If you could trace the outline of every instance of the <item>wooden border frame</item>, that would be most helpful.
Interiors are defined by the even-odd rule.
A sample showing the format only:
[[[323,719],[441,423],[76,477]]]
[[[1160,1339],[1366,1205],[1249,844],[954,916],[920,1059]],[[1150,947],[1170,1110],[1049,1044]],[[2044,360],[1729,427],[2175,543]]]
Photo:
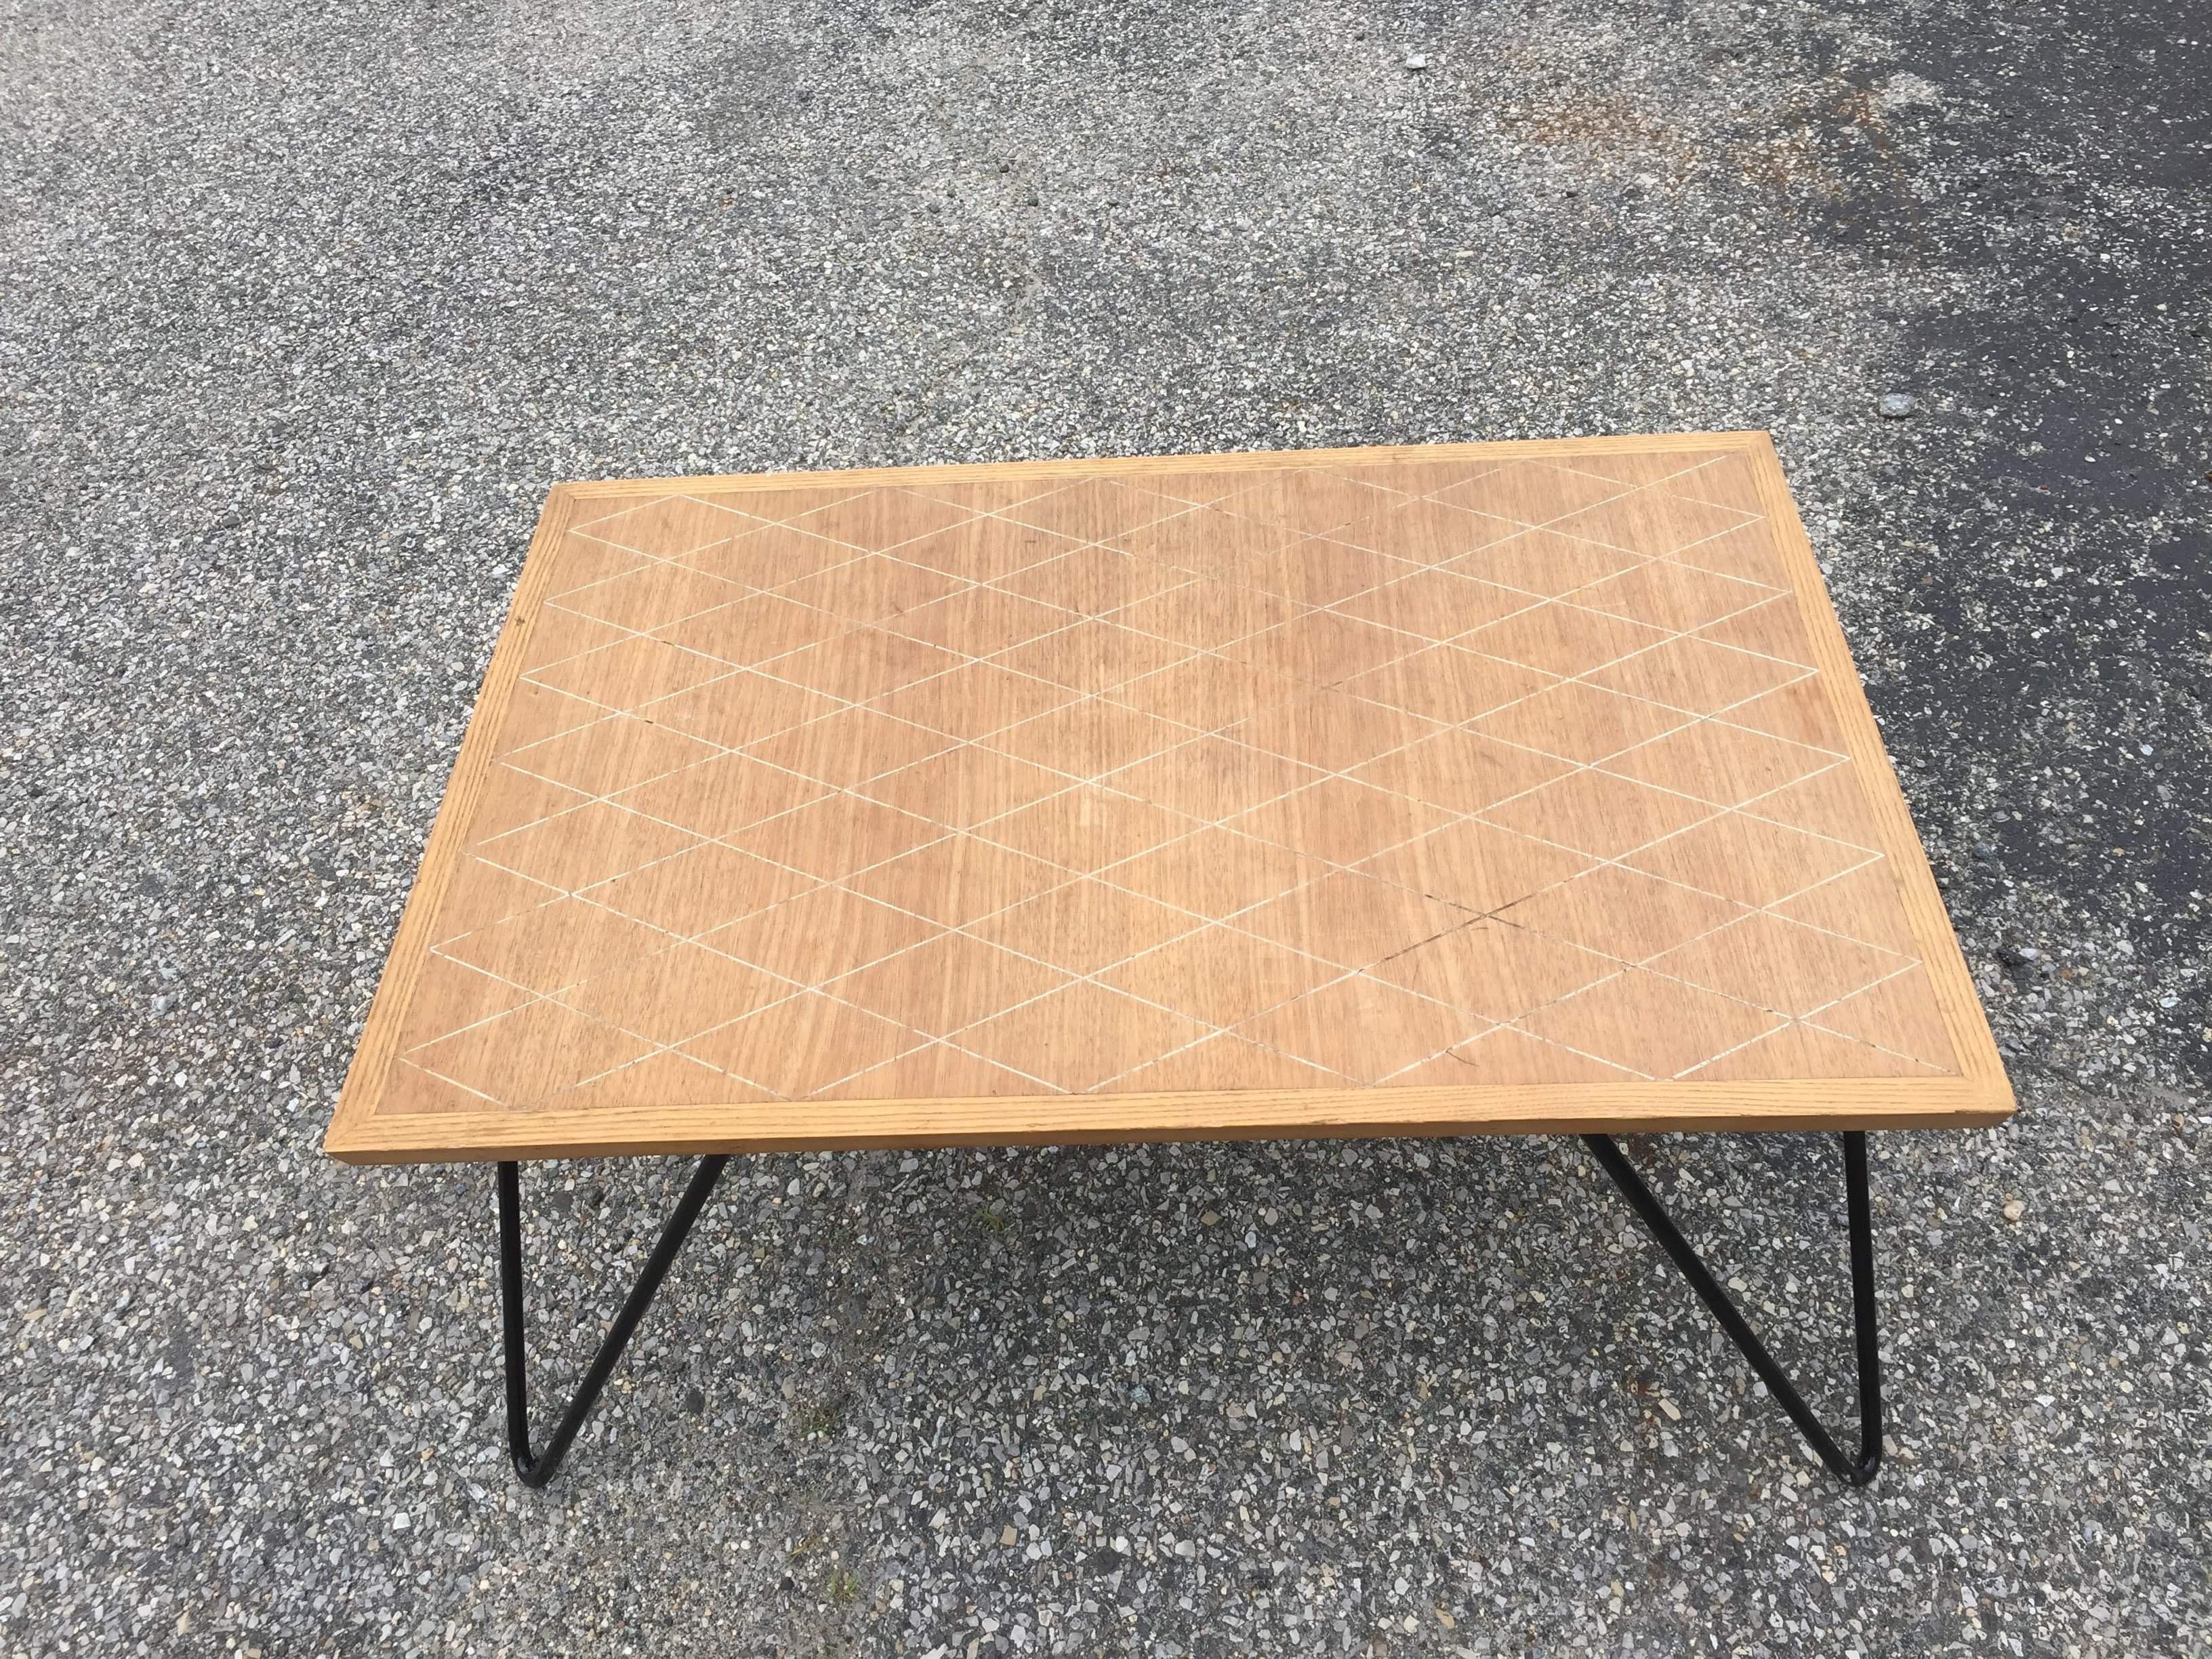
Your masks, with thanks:
[[[672,492],[978,481],[1070,475],[1115,477],[1195,468],[1256,471],[1334,462],[1432,461],[1445,457],[1553,458],[1655,451],[1739,453],[1751,464],[1850,754],[1879,824],[1913,933],[1960,1066],[1959,1078],[1422,1087],[836,1102],[834,1133],[805,1108],[778,1102],[667,1108],[621,1108],[557,1117],[524,1111],[380,1115],[376,1111],[434,915],[465,851],[465,828],[493,763],[494,723],[472,716],[324,1145],[327,1153],[352,1163],[390,1163],[976,1145],[1354,1136],[1928,1127],[1991,1125],[2014,1111],[2014,1098],[1878,729],[1859,680],[1768,433],[1741,432],[1000,464],[566,483],[550,490],[479,695],[478,708],[505,708],[552,562],[546,555],[583,503]]]

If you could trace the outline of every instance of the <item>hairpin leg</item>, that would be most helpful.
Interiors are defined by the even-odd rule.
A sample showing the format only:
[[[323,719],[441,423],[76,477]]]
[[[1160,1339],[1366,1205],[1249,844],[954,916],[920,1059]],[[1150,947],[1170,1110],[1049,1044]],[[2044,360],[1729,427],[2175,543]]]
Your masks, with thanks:
[[[552,1480],[652,1301],[698,1215],[714,1189],[728,1158],[723,1154],[703,1158],[636,1282],[610,1328],[590,1368],[541,1454],[532,1450],[527,1392],[518,1164],[501,1161],[497,1167],[501,1299],[507,1438],[516,1472],[525,1486],[541,1489]]]
[[[1845,1453],[1817,1418],[1610,1135],[1589,1133],[1582,1138],[1718,1322],[1829,1469],[1850,1485],[1861,1487],[1873,1481],[1882,1455],[1883,1431],[1870,1208],[1865,1133],[1842,1133],[1852,1279],[1860,1424],[1859,1449],[1855,1457]]]

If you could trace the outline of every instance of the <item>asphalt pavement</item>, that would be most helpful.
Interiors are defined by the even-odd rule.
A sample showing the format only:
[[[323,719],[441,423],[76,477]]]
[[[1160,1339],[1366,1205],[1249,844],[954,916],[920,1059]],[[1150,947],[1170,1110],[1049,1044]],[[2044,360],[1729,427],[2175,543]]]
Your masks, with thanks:
[[[2212,24],[2187,7],[1865,0],[1785,3],[921,5],[15,3],[0,36],[0,1233],[9,1260],[0,1378],[0,1649],[9,1654],[684,1654],[2175,1655],[2212,1651],[2208,757]],[[1891,1418],[1888,1467],[1865,1492],[1825,1477],[1574,1141],[1504,1139],[827,1155],[738,1160],[556,1486],[521,1491],[502,1453],[489,1171],[340,1168],[318,1147],[544,490],[562,478],[1741,428],[1774,432],[2022,1102],[2001,1129],[1876,1136],[1873,1164]],[[1653,1139],[1631,1149],[1832,1418],[1851,1418],[1840,1174],[1831,1140]],[[681,1168],[641,1161],[526,1171],[540,1390],[564,1389],[681,1187]]]

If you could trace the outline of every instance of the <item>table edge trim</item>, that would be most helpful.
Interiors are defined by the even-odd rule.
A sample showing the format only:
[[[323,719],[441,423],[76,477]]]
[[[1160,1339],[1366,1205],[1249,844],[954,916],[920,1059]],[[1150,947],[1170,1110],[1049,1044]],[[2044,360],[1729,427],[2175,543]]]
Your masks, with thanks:
[[[1865,1129],[1986,1127],[2001,1121],[2014,1109],[2009,1085],[1949,1078],[1798,1080],[1743,1085],[1568,1084],[836,1101],[836,1126],[802,1118],[807,1103],[761,1102],[599,1109],[589,1124],[524,1111],[430,1115],[435,1142],[410,1129],[410,1114],[333,1125],[325,1150],[342,1161],[361,1164],[467,1162],[484,1159],[861,1149],[882,1147],[1355,1137]]]

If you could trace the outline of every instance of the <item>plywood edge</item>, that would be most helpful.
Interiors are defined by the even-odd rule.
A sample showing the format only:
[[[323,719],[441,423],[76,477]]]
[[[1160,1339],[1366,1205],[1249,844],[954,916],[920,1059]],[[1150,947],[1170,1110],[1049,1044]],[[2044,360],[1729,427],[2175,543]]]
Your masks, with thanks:
[[[2010,1115],[2017,1104],[1948,911],[1858,673],[1770,435],[1757,434],[1753,458],[1765,512],[1774,529],[1778,550],[1790,568],[1802,618],[1856,770],[1886,840],[1891,866],[1963,1077],[2002,1103],[1998,1118]]]
[[[452,877],[464,859],[466,830],[490,769],[497,728],[521,672],[528,619],[536,614],[552,568],[550,550],[572,515],[574,492],[568,485],[556,484],[546,497],[435,819],[323,1144],[325,1152],[343,1158],[374,1121],[416,975],[428,951],[430,930]]]
[[[359,1164],[722,1152],[737,1153],[965,1146],[1465,1135],[1930,1128],[1990,1126],[2009,1114],[2010,1095],[1967,1079],[1837,1079],[1732,1085],[1678,1084],[1504,1085],[1418,1088],[836,1102],[836,1128],[825,1131],[821,1116],[784,1103],[752,1102],[666,1109],[615,1109],[575,1116],[507,1112],[362,1118],[332,1132],[327,1151]]]
[[[1453,459],[1515,459],[1650,453],[1654,447],[1717,452],[1741,449],[1753,441],[1765,444],[1766,433],[1677,433],[1426,445],[1052,459],[726,475],[696,475],[645,479],[577,481],[561,486],[586,500],[708,491],[720,494],[755,489],[877,488],[923,480],[941,484],[1066,476],[1114,477],[1174,470],[1257,471],[1330,464],[1414,463]]]

